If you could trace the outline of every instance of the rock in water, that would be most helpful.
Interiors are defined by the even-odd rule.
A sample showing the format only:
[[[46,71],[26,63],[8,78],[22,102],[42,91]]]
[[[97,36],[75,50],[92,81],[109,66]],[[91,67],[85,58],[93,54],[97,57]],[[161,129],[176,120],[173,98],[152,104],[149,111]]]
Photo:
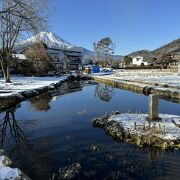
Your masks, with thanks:
[[[92,123],[94,127],[105,127],[103,126],[107,123],[108,119],[110,116],[107,112],[104,116],[96,118],[92,120]]]
[[[72,165],[64,167],[65,168],[60,168],[59,171],[59,178],[57,178],[61,180],[66,179],[72,179],[79,173],[81,169],[81,165],[78,163],[73,163]]]

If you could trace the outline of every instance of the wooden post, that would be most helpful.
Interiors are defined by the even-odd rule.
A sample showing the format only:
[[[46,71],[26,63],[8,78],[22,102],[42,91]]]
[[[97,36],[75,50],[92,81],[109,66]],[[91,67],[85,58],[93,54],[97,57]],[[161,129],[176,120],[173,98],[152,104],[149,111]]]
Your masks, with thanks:
[[[159,96],[158,95],[150,94],[149,97],[149,118],[150,120],[154,120],[159,119],[159,108],[158,110],[159,102]]]
[[[178,69],[178,74],[180,77],[180,64],[179,62]]]

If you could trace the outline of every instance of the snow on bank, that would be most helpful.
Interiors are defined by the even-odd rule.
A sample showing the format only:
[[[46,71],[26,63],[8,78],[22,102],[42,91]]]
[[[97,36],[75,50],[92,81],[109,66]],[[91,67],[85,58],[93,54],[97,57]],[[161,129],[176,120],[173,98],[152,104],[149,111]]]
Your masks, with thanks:
[[[157,84],[159,85],[153,85],[144,83],[143,80],[142,80],[138,82],[131,80],[132,81],[128,81],[124,79],[120,79],[116,78],[107,75],[105,76],[94,76],[95,80],[102,80],[115,82],[121,84],[127,88],[129,86],[130,89],[133,89],[133,86],[135,90],[138,87],[140,87],[142,90],[148,87],[148,88],[152,89],[151,90],[153,94],[155,90],[157,92],[154,94],[159,94],[165,96],[167,96],[169,99],[169,95],[172,98],[180,99],[180,87],[172,87],[164,86]],[[143,90],[142,93],[144,93]]]
[[[172,121],[173,119],[176,124],[180,125],[180,116],[174,115],[165,114],[161,114],[158,116],[162,119],[158,121],[152,121],[151,124],[147,121],[148,115],[146,114],[133,114],[125,113],[123,114],[113,115],[107,120],[110,121],[115,121],[119,122],[124,129],[125,131],[129,131],[130,134],[136,134],[140,136],[142,135],[146,135],[150,133],[157,137],[158,137],[165,140],[180,140],[180,128],[175,125]],[[135,129],[135,125],[136,123],[136,127]],[[151,128],[148,127],[151,126]]]
[[[101,82],[115,84],[116,86],[124,88],[132,91],[139,92],[147,94],[157,94],[167,99],[171,99],[175,101],[175,102],[179,102],[180,96],[180,76],[177,75],[172,73],[168,73],[149,70],[150,71],[140,71],[136,70],[130,71],[123,70],[125,71],[117,71],[113,74],[109,75],[94,76],[94,79]]]
[[[15,95],[19,93],[24,91],[28,91],[37,89],[42,88],[48,86],[52,86],[61,81],[65,80],[67,78],[66,76],[60,77],[22,77],[16,76],[18,77],[12,77],[11,79],[12,83],[4,83],[4,81],[1,77],[0,82],[0,97],[3,96],[8,96]]]
[[[6,156],[2,155],[0,157],[0,180],[7,180],[11,179],[12,180],[21,179],[22,172],[17,168],[14,168],[8,167],[11,163],[11,162]]]
[[[172,87],[179,88],[180,90],[180,76],[179,76],[176,74],[158,71],[157,70],[155,71],[150,70],[148,71],[134,70],[132,71],[119,71],[109,76],[108,77],[108,78],[112,79],[128,81],[145,83],[154,85],[152,84],[164,85],[168,85]]]

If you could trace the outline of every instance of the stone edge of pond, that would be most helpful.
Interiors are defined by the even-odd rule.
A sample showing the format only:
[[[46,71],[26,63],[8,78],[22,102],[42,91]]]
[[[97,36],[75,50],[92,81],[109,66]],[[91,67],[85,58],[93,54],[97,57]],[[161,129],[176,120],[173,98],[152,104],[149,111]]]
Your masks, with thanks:
[[[23,173],[20,169],[13,167],[13,163],[5,153],[4,150],[0,149],[0,179],[4,180],[7,179],[16,179],[27,180],[31,180],[30,176],[29,178],[24,172]]]
[[[180,90],[178,89],[173,88],[173,90],[169,89],[168,87],[156,86],[149,85],[141,83],[125,81],[119,80],[109,79],[105,77],[99,77],[95,76],[92,78],[98,82],[100,82],[114,87],[128,90],[139,93],[147,95],[152,94],[156,94],[160,96],[162,98],[173,102],[180,103]]]
[[[114,139],[117,140],[121,140],[126,142],[130,144],[135,144],[140,147],[148,146],[153,147],[161,148],[162,150],[175,149],[179,149],[180,151],[180,140],[177,140],[163,139],[154,135],[144,134],[138,135],[140,134],[129,133],[132,131],[125,130],[122,125],[118,122],[113,120],[109,121],[108,121],[111,116],[120,114],[117,110],[116,112],[112,112],[111,114],[106,113],[105,115],[98,117],[92,120],[92,123],[93,127],[101,128],[105,129],[103,130]]]
[[[1,96],[0,99],[0,107],[1,107],[0,109],[1,111],[7,108],[17,105],[17,104],[30,98],[32,98],[39,95],[43,94],[49,91],[49,90],[53,90],[57,88],[63,84],[65,82],[69,80],[67,79],[63,79],[65,80],[60,80],[60,81],[56,83],[52,83],[49,85],[44,86],[39,88],[18,92],[14,94],[6,96]]]

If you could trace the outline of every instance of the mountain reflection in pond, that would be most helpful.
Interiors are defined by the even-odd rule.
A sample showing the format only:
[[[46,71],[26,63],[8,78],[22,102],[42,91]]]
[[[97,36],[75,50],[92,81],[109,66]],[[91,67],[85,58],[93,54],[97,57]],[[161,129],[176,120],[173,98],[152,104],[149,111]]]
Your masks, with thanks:
[[[127,144],[123,142],[118,142],[114,140],[101,129],[93,128],[90,122],[94,118],[108,112],[116,110],[123,112],[130,110],[135,112],[137,110],[146,113],[148,105],[148,97],[143,95],[130,92],[102,85],[103,84],[93,85],[84,85],[80,82],[72,84],[66,83],[60,88],[47,94],[42,95],[22,103],[19,107],[0,113],[1,125],[1,148],[5,149],[10,158],[15,162],[13,163],[33,179],[42,180],[50,179],[55,172],[58,179],[58,169],[71,165],[74,163],[80,163],[81,167],[80,172],[75,179],[171,179],[179,179],[180,175],[180,151],[168,152],[164,152],[155,148],[139,148],[134,145]],[[180,105],[175,103],[169,102],[164,100],[160,100],[160,112],[180,115],[179,112]],[[76,113],[86,110],[82,117]],[[18,138],[14,135],[14,131],[19,136]]]

